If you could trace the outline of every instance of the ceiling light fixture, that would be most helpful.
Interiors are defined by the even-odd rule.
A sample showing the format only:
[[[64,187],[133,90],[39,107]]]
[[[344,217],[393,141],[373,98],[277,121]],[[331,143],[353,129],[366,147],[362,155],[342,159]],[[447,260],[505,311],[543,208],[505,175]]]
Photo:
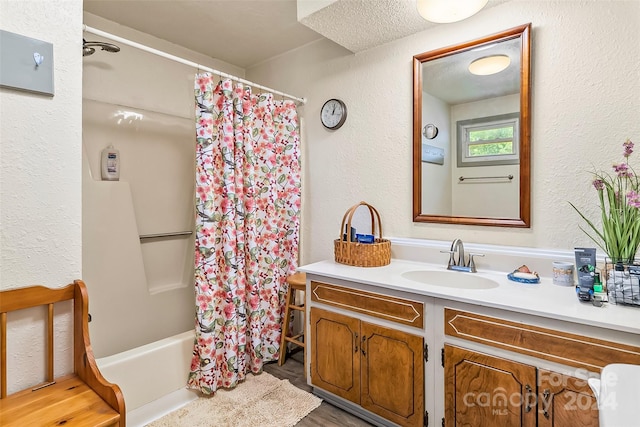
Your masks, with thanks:
[[[420,15],[425,19],[431,22],[438,23],[448,23],[460,21],[469,17],[477,13],[487,4],[488,0],[416,0],[417,8]]]
[[[511,61],[508,55],[494,55],[480,58],[472,61],[468,68],[471,73],[477,75],[490,75],[498,73],[504,70],[509,66]]]

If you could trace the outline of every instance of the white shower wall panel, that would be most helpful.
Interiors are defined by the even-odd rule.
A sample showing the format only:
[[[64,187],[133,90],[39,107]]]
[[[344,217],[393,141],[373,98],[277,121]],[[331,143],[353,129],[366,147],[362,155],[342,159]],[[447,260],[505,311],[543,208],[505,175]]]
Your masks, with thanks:
[[[140,240],[138,235],[193,230],[195,143],[194,80],[196,69],[118,42],[121,49],[117,54],[100,51],[83,59],[83,276],[89,288],[93,320],[90,325],[93,349],[98,357],[108,356],[193,329],[194,325],[193,262],[194,236]],[[239,77],[245,77],[244,69],[190,50],[173,43],[85,12],[82,19],[86,25]],[[110,143],[120,150],[122,160],[120,182],[100,181],[99,152]],[[112,42],[103,37],[84,32],[85,39]]]
[[[192,230],[194,218],[193,213],[195,162],[195,126],[193,120],[127,107],[84,99],[83,104],[84,126],[83,130],[84,142],[93,179],[101,180],[100,152],[110,144],[120,151],[120,180],[129,182],[131,188],[136,218],[140,234],[152,234],[176,231]]]
[[[194,201],[195,149],[193,120],[114,104],[84,99],[83,104],[84,187],[83,192],[83,273],[92,297],[92,317],[91,329],[94,350],[100,358],[191,329],[194,323],[193,272],[194,252],[194,235],[141,239],[140,235],[180,233],[194,230]],[[120,181],[101,181],[101,151],[111,144],[120,151]]]

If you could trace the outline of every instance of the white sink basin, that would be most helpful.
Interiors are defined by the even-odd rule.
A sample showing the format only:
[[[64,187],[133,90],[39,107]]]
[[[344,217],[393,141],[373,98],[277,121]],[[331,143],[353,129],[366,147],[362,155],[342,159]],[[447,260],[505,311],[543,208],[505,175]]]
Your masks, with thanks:
[[[473,273],[454,272],[448,271],[415,270],[406,272],[401,274],[403,278],[414,281],[435,286],[439,286],[451,288],[468,289],[490,289],[498,287],[498,283],[490,279],[484,277],[478,276]]]

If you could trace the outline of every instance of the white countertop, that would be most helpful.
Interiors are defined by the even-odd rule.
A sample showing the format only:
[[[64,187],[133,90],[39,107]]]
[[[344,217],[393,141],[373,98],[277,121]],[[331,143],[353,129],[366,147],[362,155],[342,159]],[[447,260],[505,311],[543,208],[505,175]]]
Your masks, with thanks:
[[[446,266],[394,259],[389,265],[381,267],[354,267],[341,264],[328,260],[302,266],[297,270],[327,277],[363,283],[369,285],[427,296],[496,308],[621,331],[640,334],[640,308],[604,303],[602,307],[595,307],[591,303],[578,301],[574,286],[559,286],[553,284],[551,278],[542,277],[539,284],[524,284],[507,280],[507,272],[480,271],[476,273],[450,272],[451,276],[472,274],[496,281],[500,286],[489,289],[464,289],[426,284],[403,278],[401,274],[409,271],[422,270],[431,270],[447,272]]]

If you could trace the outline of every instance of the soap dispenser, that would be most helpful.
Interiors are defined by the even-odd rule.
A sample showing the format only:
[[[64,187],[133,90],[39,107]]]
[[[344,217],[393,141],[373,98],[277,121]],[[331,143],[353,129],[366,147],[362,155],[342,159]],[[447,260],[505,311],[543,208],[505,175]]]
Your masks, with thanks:
[[[102,150],[101,157],[101,174],[102,180],[113,181],[118,181],[120,173],[120,159],[119,150],[115,149],[111,143],[109,146]]]

